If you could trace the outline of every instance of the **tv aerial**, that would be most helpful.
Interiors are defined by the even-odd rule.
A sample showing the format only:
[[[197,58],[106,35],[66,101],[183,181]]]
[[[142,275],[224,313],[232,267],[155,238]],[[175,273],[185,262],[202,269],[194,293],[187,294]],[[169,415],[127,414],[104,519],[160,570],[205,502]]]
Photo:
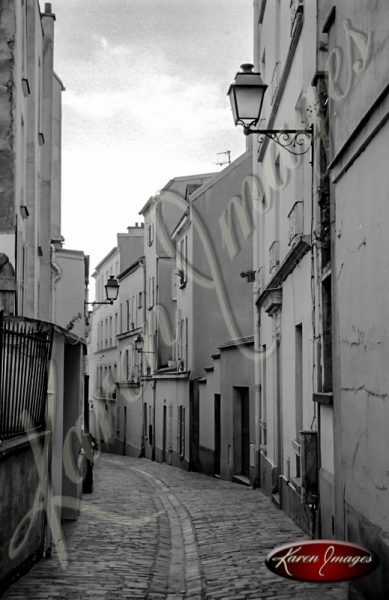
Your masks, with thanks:
[[[217,156],[225,155],[225,160],[221,159],[217,162],[215,164],[219,166],[227,165],[231,164],[231,151],[229,150],[225,150],[227,151],[217,153]]]

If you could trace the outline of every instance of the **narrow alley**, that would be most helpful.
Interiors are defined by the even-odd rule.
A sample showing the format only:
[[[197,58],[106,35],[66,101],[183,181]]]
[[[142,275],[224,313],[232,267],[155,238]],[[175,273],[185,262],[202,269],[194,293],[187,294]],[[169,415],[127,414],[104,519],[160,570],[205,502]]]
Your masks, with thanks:
[[[142,459],[103,454],[96,459],[94,493],[83,497],[79,521],[64,525],[68,560],[67,568],[63,569],[56,550],[50,558],[44,559],[9,589],[5,596],[6,600],[38,599],[84,599],[118,600],[127,599],[168,600],[189,599],[193,600],[254,599],[344,600],[348,594],[346,584],[308,584],[281,578],[270,572],[264,562],[267,553],[276,546],[304,537],[300,529],[261,492],[239,485]]]

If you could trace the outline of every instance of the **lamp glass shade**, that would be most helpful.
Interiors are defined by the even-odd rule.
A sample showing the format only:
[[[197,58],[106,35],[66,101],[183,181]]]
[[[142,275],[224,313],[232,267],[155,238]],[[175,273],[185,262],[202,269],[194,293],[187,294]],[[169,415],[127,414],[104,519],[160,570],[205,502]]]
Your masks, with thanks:
[[[108,280],[105,286],[107,300],[112,302],[113,301],[117,299],[119,290],[119,286],[118,282],[115,277],[111,275]]]
[[[144,340],[142,336],[139,334],[135,339],[135,347],[138,352],[142,352],[144,344]]]
[[[243,72],[238,72],[235,78],[235,82],[230,87],[228,93],[230,100],[235,125],[241,124],[246,125],[256,124],[259,121],[264,97],[267,87],[262,81],[259,73],[252,72],[253,65],[242,65]]]

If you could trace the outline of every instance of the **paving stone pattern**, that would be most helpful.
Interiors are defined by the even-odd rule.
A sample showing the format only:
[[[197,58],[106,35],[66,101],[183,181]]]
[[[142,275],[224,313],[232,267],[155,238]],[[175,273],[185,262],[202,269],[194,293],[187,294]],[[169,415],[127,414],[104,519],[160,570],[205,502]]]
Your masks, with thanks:
[[[307,584],[278,577],[268,570],[264,563],[267,553],[276,546],[304,538],[304,534],[284,513],[276,508],[260,491],[217,479],[140,459],[103,454],[96,460],[94,493],[83,497],[80,516],[77,522],[63,524],[68,554],[67,569],[62,568],[55,548],[51,557],[43,560],[7,591],[4,597],[8,600],[40,599],[111,600],[223,600],[264,599],[293,600],[346,600],[348,584]]]

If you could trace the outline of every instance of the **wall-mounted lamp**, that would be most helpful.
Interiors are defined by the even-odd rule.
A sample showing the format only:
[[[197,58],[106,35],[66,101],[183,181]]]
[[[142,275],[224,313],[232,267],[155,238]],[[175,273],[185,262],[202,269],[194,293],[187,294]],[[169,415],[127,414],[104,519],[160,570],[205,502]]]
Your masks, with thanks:
[[[117,299],[119,291],[119,284],[116,278],[112,274],[108,280],[105,286],[106,296],[107,300],[100,302],[95,301],[93,302],[85,302],[85,304],[89,304],[93,306],[95,305],[108,304],[112,305],[115,300]]]
[[[259,122],[265,93],[268,86],[263,83],[259,72],[253,72],[254,65],[248,63],[241,66],[242,71],[237,73],[233,84],[230,85],[227,95],[229,96],[235,125],[243,125],[243,130],[245,135],[256,134],[261,135],[265,135],[286,150],[292,154],[299,155],[307,153],[311,147],[313,138],[313,125],[307,129],[285,129],[281,130],[271,129],[254,129]]]
[[[146,353],[150,354],[154,354],[154,352],[152,351],[145,351],[143,350],[144,344],[144,339],[141,334],[137,334],[139,335],[135,338],[134,344],[135,342],[135,349],[136,349],[138,353],[146,354]]]

